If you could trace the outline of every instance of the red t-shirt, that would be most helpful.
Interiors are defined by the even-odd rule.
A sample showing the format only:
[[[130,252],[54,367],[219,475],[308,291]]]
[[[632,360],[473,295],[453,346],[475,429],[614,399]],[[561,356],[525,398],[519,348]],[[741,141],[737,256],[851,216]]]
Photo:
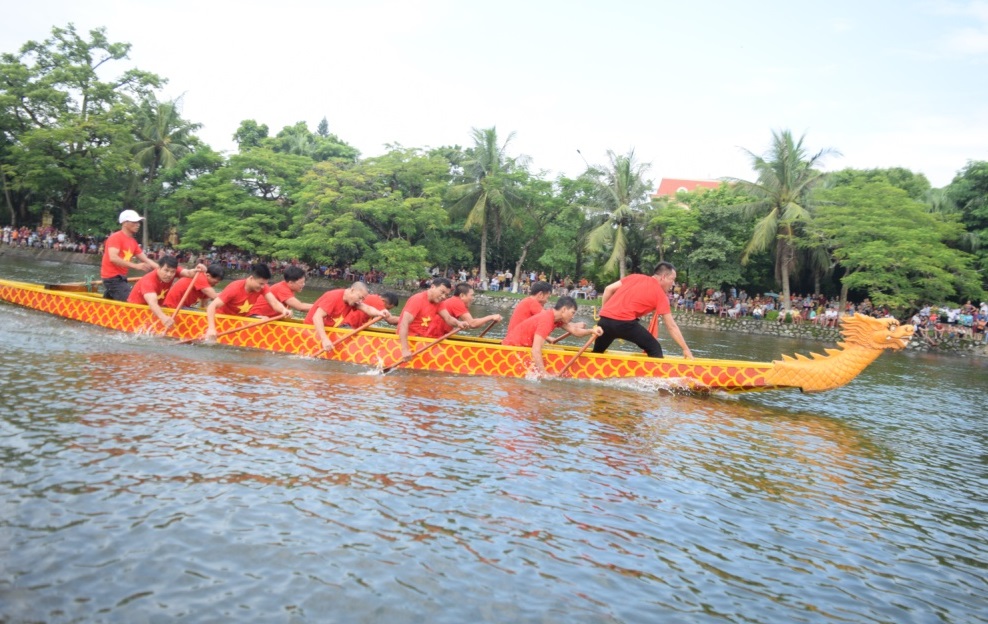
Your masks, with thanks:
[[[120,257],[126,261],[130,261],[131,258],[142,253],[141,248],[136,239],[128,235],[120,229],[109,236],[104,243],[104,252],[101,264],[101,278],[106,279],[118,276],[126,276],[128,272],[127,268],[119,267],[111,262],[109,250],[111,247],[119,250]]]
[[[310,309],[305,319],[305,323],[312,324],[317,310],[322,309],[325,313],[323,320],[324,327],[335,327],[344,324],[347,316],[354,309],[344,301],[343,297],[345,290],[341,288],[328,291],[319,297]]]
[[[262,316],[269,317],[279,315],[269,304],[265,298],[259,298],[248,313],[249,316]],[[295,296],[295,294],[290,288],[286,281],[282,281],[270,287],[270,291],[278,301],[283,304],[286,300]]]
[[[202,291],[210,286],[205,274],[200,272],[195,275],[195,284],[181,305],[184,307],[192,307],[208,297]],[[189,283],[193,278],[183,277],[177,279],[172,285],[167,294],[164,300],[165,307],[173,308],[177,307],[182,300],[182,298],[188,288]]]
[[[346,317],[345,324],[353,328],[360,327],[371,318],[364,312],[357,308],[352,308]],[[363,303],[373,308],[381,310],[386,310],[386,305],[382,298],[377,295],[370,294],[365,297]]]
[[[438,310],[439,304],[431,303],[428,299],[428,291],[423,291],[414,295],[407,300],[402,312],[402,316],[407,314],[411,315],[412,319],[409,325],[409,335],[418,336],[431,336],[437,320],[441,320],[438,314]]]
[[[263,298],[271,289],[265,284],[260,292],[250,293],[246,291],[246,279],[241,279],[230,283],[217,297],[223,302],[217,309],[217,313],[238,316],[249,316],[249,312],[258,298]]]
[[[600,316],[620,321],[632,321],[652,312],[662,315],[670,312],[670,307],[667,295],[662,289],[657,280],[650,276],[639,274],[631,274],[621,279],[621,285],[611,296],[600,310]]]
[[[453,318],[458,319],[462,315],[469,311],[466,305],[461,298],[456,295],[445,300],[438,305],[438,310],[446,310]],[[437,310],[437,322],[431,324],[429,337],[440,337],[451,331],[453,327],[447,324]]]
[[[169,282],[162,282],[160,278],[157,269],[147,274],[137,281],[131,291],[126,302],[147,305],[145,294],[154,293],[160,306],[163,302],[167,292],[174,282],[174,278]]]
[[[564,326],[564,322],[556,322],[554,316],[554,310],[544,310],[520,323],[514,328],[509,330],[502,342],[503,345],[512,346],[522,346],[529,347],[533,344],[535,335],[539,335],[545,340],[556,327]]]
[[[530,296],[520,301],[514,310],[508,324],[508,333],[519,324],[531,317],[543,311],[545,307],[538,300]]]

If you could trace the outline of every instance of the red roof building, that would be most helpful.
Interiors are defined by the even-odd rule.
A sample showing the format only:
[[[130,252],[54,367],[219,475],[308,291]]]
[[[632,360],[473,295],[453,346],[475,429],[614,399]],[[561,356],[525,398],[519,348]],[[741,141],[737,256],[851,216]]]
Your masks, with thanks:
[[[662,178],[658,188],[652,197],[674,196],[681,191],[692,191],[698,188],[716,189],[721,183],[720,181],[710,180],[696,180],[680,179]]]

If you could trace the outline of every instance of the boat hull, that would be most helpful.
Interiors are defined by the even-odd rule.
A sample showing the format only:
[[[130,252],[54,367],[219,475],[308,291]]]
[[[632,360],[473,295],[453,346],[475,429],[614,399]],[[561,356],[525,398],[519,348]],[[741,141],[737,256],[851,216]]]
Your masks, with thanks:
[[[699,391],[719,390],[737,392],[786,387],[769,382],[773,363],[702,359],[689,360],[678,358],[651,359],[638,354],[615,352],[596,354],[585,352],[569,368],[565,376],[576,379],[664,379],[670,381],[670,387]],[[204,335],[207,325],[206,314],[200,311],[181,311],[167,334],[148,307],[108,300],[93,294],[67,291],[26,283],[0,280],[0,300],[68,319],[127,333],[157,334],[172,340],[195,339]],[[433,346],[401,366],[405,368],[469,375],[524,377],[532,373],[530,348],[507,347],[488,339],[455,336]],[[219,344],[305,356],[317,353],[321,349],[313,327],[296,321],[274,321],[219,337]],[[393,365],[401,359],[400,341],[393,331],[370,328],[349,338],[318,358],[377,368]],[[558,373],[577,354],[572,347],[554,346],[542,350],[548,373]],[[251,323],[254,319],[217,315],[217,331],[224,332]],[[332,341],[346,334],[349,330],[330,328],[328,332]],[[428,343],[429,339],[412,337],[410,341],[413,350]]]

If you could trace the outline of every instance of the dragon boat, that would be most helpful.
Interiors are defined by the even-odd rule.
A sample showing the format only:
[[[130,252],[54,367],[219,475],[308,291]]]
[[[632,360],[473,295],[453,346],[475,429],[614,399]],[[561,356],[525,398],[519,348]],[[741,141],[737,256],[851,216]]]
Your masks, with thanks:
[[[696,392],[723,391],[738,392],[793,388],[809,393],[834,389],[850,382],[885,350],[905,349],[913,332],[912,325],[901,325],[893,319],[877,319],[858,314],[840,319],[843,340],[836,349],[826,349],[826,355],[796,356],[768,362],[708,359],[648,358],[642,354],[618,351],[596,354],[561,345],[543,347],[546,370],[552,374],[564,371],[567,377],[576,379],[609,379],[648,378],[669,380],[674,387]],[[410,337],[410,345],[417,355],[403,362],[398,337],[393,329],[372,327],[356,333],[344,328],[326,329],[335,346],[323,353],[313,327],[293,320],[274,320],[261,324],[254,319],[217,315],[218,342],[226,345],[320,358],[388,370],[400,365],[405,368],[468,375],[527,377],[532,371],[530,348],[503,346],[495,340],[458,334],[441,341]],[[60,317],[123,332],[161,335],[163,339],[190,341],[203,337],[208,326],[205,312],[184,309],[177,314],[174,326],[166,332],[148,307],[104,299],[92,285],[46,285],[0,280],[0,300]]]

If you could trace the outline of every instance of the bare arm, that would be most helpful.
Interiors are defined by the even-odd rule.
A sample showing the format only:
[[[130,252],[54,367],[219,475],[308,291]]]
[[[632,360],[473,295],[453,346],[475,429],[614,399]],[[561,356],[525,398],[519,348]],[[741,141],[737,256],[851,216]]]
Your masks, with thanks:
[[[608,300],[616,291],[623,283],[619,280],[606,286],[603,292],[601,300],[601,305],[604,305]]]
[[[318,308],[313,317],[313,324],[315,328],[316,336],[322,345],[324,349],[329,349],[331,343],[325,331],[324,320],[326,313],[322,308]]]
[[[288,307],[289,307],[302,312],[308,312],[312,308],[313,304],[311,303],[306,303],[299,300],[295,297],[291,297],[284,302]]]
[[[173,319],[163,311],[158,302],[157,294],[153,292],[144,293],[144,299],[148,306],[157,318],[159,319],[166,329],[170,328],[174,323]]]
[[[149,259],[143,252],[134,256],[142,262],[134,262],[125,260],[120,253],[120,249],[116,247],[109,247],[107,250],[111,263],[116,266],[125,269],[131,269],[148,272],[159,268],[157,264]]]
[[[402,357],[408,357],[411,353],[408,341],[408,335],[410,323],[412,319],[411,314],[405,314],[403,313],[400,318],[397,328],[401,347]]]
[[[537,334],[533,337],[533,342],[531,350],[533,363],[539,375],[546,376],[547,372],[544,365],[544,360],[542,352],[542,347],[545,342],[545,338]]]
[[[673,339],[681,348],[683,352],[683,357],[687,359],[694,359],[690,349],[687,345],[678,326],[675,321],[671,312],[668,312],[661,317],[670,335]]]
[[[272,308],[273,309],[278,312],[285,318],[290,318],[292,314],[291,310],[278,301],[274,294],[269,291],[269,292],[264,295],[265,299]]]
[[[593,334],[596,336],[600,336],[603,332],[602,328],[595,326],[587,329],[584,322],[574,323],[570,322],[562,326],[563,329],[576,337],[581,337]]]
[[[217,335],[215,318],[218,307],[224,304],[221,298],[217,297],[212,300],[207,308],[207,331],[205,337],[206,341],[215,340]]]

